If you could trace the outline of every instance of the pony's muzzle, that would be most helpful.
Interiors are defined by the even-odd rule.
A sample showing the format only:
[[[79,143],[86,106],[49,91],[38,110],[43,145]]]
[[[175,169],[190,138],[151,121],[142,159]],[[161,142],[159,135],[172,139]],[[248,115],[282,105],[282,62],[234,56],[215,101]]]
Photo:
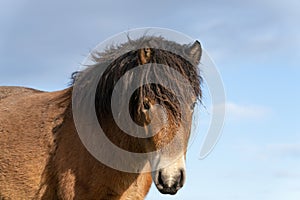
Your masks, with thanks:
[[[163,170],[159,170],[157,174],[155,182],[156,186],[158,189],[162,194],[166,194],[175,195],[179,189],[180,189],[183,187],[185,180],[185,170],[183,169],[179,169],[174,175],[170,175],[168,172],[168,171]]]

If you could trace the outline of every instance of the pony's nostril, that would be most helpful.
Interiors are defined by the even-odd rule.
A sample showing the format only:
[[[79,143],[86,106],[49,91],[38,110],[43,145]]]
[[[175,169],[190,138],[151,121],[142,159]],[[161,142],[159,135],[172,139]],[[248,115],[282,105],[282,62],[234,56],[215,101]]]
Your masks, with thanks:
[[[178,185],[180,188],[184,185],[185,179],[185,174],[183,170],[180,170],[180,174],[178,178]]]
[[[164,182],[162,178],[162,173],[163,172],[159,171],[158,178],[158,184],[162,186],[164,186]]]

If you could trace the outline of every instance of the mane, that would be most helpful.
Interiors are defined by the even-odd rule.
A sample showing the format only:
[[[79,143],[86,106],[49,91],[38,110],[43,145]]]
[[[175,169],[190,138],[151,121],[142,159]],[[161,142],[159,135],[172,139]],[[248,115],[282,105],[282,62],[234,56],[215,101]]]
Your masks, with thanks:
[[[179,97],[174,95],[173,92],[159,84],[150,84],[144,85],[133,93],[129,108],[134,109],[140,108],[143,104],[142,98],[147,96],[155,99],[168,108],[176,118],[180,116],[179,106],[180,96],[194,96],[201,101],[202,93],[201,88],[202,78],[198,68],[199,60],[198,60],[191,56],[187,50],[193,45],[191,44],[184,44],[182,45],[175,42],[166,40],[162,37],[149,36],[145,36],[133,41],[128,36],[128,41],[125,43],[108,47],[104,52],[96,52],[92,53],[92,58],[95,64],[87,67],[85,70],[73,73],[72,78],[73,84],[79,76],[83,75],[88,71],[96,67],[102,67],[109,63],[110,63],[100,79],[97,89],[95,104],[98,112],[97,115],[104,116],[111,113],[111,98],[114,87],[118,80],[128,71],[142,64],[139,59],[139,50],[145,48],[150,48],[152,53],[153,53],[148,63],[152,65],[154,70],[153,74],[157,74],[156,67],[159,64],[167,65],[178,72],[188,80],[194,91],[184,91],[182,85],[185,84],[182,80],[178,80],[174,74],[169,71],[165,72],[170,80],[174,80],[174,83],[179,90]],[[124,81],[124,88],[134,80],[132,79],[139,79],[139,81],[150,79],[148,71],[146,70],[142,77],[131,77]],[[128,108],[128,105],[123,105],[127,108]]]

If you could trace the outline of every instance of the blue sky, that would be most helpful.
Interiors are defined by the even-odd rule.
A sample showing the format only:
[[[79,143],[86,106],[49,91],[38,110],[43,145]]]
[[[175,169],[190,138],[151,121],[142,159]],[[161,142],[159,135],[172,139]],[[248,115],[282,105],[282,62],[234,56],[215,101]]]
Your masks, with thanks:
[[[298,200],[300,196],[300,125],[299,120],[300,106],[299,81],[300,75],[300,3],[296,0],[275,1],[265,0],[239,1],[235,0],[221,1],[214,0],[208,1],[185,1],[157,0],[144,2],[134,0],[122,1],[81,0],[75,1],[1,0],[0,8],[0,85],[20,85],[51,91],[65,88],[69,81],[70,74],[78,69],[85,56],[100,42],[114,34],[134,28],[151,26],[175,29],[199,40],[214,60],[223,78],[227,99],[227,116],[222,136],[213,152],[203,160],[199,160],[200,145],[202,138],[201,132],[189,150],[187,162],[188,175],[186,184],[176,197],[162,196],[153,186],[147,199],[172,199],[180,200],[195,199],[216,200],[220,199],[229,200],[267,200]],[[209,111],[203,111],[203,118],[207,118]]]

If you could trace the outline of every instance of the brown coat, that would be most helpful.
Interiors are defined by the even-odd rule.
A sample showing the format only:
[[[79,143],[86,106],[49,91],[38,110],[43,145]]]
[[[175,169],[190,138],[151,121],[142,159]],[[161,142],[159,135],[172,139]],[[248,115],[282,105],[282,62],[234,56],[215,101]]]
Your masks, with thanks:
[[[105,199],[109,200],[118,199],[144,199],[150,188],[152,180],[150,174],[136,174],[124,173],[107,167],[92,157],[82,144],[77,134],[74,124],[70,104],[72,88],[56,92],[44,92],[26,88],[16,87],[0,87],[0,199],[11,199],[15,200],[22,199],[60,199],[64,200],[75,199]]]

